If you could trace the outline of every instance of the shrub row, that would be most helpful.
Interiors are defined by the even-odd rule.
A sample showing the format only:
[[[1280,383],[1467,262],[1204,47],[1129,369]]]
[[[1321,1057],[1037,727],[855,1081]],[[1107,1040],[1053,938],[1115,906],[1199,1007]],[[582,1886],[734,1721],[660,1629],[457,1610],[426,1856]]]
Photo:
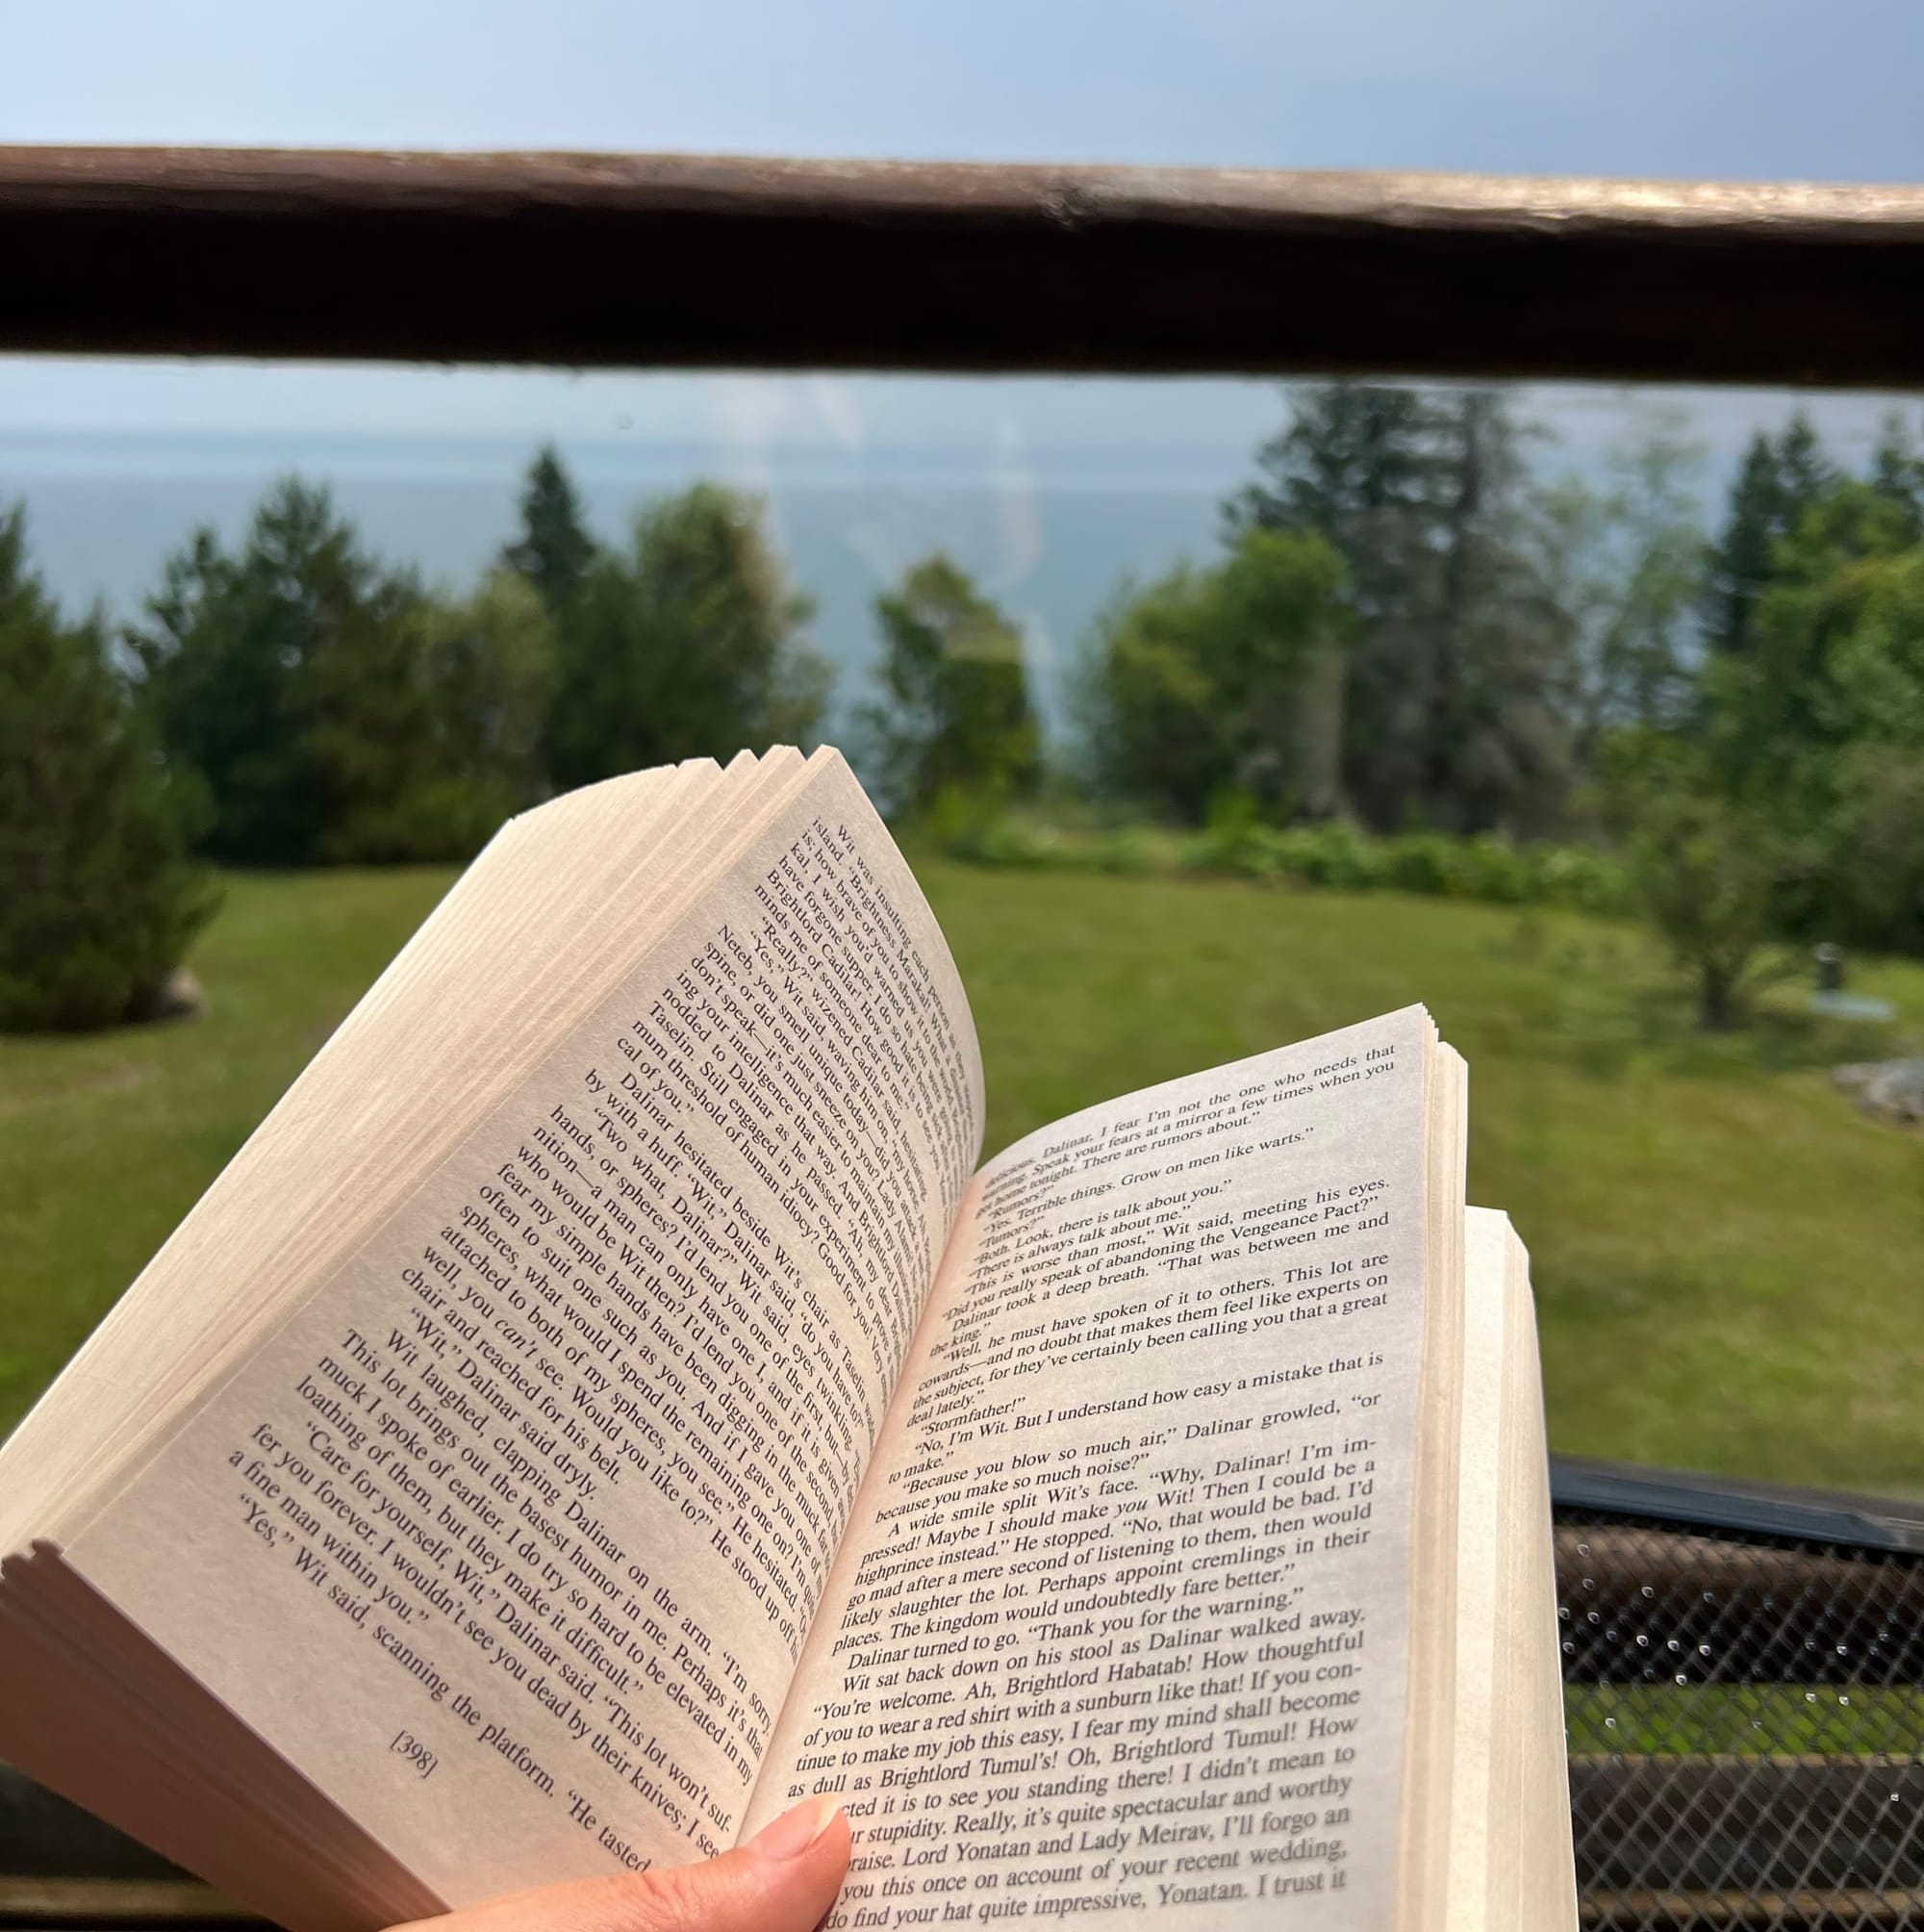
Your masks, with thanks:
[[[1079,826],[1034,813],[981,809],[952,796],[938,801],[922,829],[949,856],[986,866],[1069,869],[1131,875],[1215,876],[1352,890],[1395,890],[1519,905],[1552,905],[1604,914],[1630,910],[1634,896],[1627,869],[1615,856],[1597,848],[1514,843],[1493,835],[1454,836],[1430,830],[1377,836],[1342,823],[1275,826],[1224,816],[1202,831],[1181,832],[1136,823],[1105,827]]]

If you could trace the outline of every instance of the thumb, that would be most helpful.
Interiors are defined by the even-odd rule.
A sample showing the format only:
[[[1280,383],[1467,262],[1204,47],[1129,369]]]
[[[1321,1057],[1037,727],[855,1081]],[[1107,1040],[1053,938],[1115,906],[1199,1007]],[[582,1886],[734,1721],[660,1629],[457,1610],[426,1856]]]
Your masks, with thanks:
[[[406,1927],[397,1932],[809,1932],[827,1915],[843,1881],[850,1852],[850,1833],[833,1793],[803,1800],[737,1849],[701,1864],[573,1881],[515,1894]]]

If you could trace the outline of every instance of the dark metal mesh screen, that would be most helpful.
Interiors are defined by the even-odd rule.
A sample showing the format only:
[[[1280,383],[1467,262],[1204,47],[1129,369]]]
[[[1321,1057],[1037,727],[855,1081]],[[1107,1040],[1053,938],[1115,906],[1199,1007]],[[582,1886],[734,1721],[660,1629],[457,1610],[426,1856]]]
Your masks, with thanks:
[[[1584,1926],[1596,1932],[1851,1932],[1924,1924],[1924,1514],[1883,1505],[1553,1459],[1558,1591],[1577,1869]],[[164,1863],[0,1767],[0,1924],[201,1924],[215,1909],[211,1894],[170,1879]]]
[[[1651,1932],[1689,1929],[1924,1926],[1924,1563],[1915,1555],[1581,1509],[1561,1501],[1556,1512],[1559,1602],[1577,1866],[1584,1926]]]

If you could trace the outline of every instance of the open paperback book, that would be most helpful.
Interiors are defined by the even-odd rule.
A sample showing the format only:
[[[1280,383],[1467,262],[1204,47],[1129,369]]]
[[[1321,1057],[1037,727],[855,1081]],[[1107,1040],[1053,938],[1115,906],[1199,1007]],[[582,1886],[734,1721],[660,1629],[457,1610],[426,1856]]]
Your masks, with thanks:
[[[507,825],[335,1034],[0,1454],[0,1754],[298,1932],[375,1927],[545,1880],[694,1860],[729,1847],[804,1793],[844,1792],[856,1850],[831,1926],[1036,1919],[1537,1932],[1575,1924],[1540,1395],[1526,1260],[1505,1219],[1464,1208],[1464,1069],[1417,1007],[1101,1105],[1032,1134],[977,1170],[985,1105],[975,1030],[949,953],[909,871],[840,756],[784,751],[643,773],[563,797]]]

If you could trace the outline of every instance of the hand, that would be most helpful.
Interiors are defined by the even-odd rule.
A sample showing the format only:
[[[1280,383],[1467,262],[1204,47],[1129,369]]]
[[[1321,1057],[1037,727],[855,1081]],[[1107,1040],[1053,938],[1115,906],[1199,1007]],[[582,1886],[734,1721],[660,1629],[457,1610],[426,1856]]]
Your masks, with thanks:
[[[836,1794],[804,1799],[740,1847],[706,1863],[573,1881],[517,1893],[399,1929],[394,1932],[809,1932],[827,1915],[840,1888],[850,1853],[850,1833]]]

